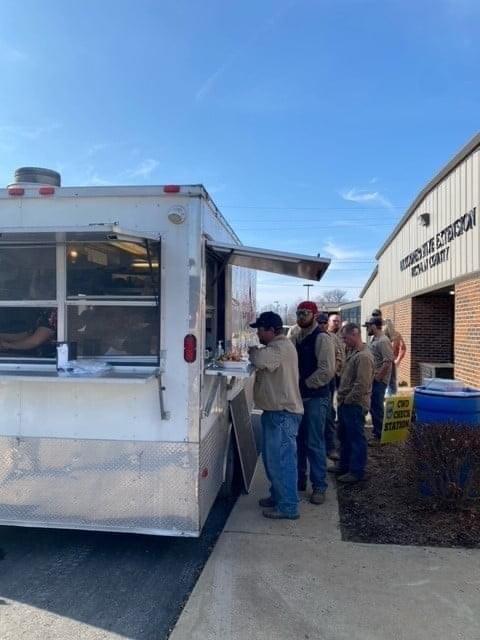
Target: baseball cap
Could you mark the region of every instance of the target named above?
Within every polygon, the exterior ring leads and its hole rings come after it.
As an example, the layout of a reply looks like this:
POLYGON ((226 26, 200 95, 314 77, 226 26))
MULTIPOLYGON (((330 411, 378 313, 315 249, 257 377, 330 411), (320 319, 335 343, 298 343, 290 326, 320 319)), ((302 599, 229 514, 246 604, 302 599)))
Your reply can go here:
POLYGON ((327 313, 321 312, 320 312, 317 317, 316 319, 318 324, 321 324, 328 323, 328 321, 329 317, 327 313))
POLYGON ((315 315, 318 314, 318 308, 315 302, 311 301, 302 301, 297 307, 297 311, 302 309, 310 311, 315 315))
POLYGON ((271 311, 267 311, 260 314, 260 315, 255 322, 248 325, 252 328, 256 328, 260 327, 268 329, 269 328, 273 328, 275 329, 283 327, 283 321, 279 315, 271 311))
POLYGON ((378 327, 381 327, 383 323, 382 318, 373 316, 366 320, 366 321, 362 326, 366 327, 373 324, 374 325, 378 327))

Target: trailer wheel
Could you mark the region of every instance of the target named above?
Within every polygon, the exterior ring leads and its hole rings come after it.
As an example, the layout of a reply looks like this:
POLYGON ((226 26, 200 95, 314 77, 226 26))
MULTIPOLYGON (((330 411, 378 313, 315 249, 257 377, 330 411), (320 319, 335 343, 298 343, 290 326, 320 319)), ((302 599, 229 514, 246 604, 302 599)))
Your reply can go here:
POLYGON ((244 490, 240 464, 240 461, 234 436, 232 431, 227 453, 225 479, 219 491, 219 497, 226 498, 238 497, 244 490))

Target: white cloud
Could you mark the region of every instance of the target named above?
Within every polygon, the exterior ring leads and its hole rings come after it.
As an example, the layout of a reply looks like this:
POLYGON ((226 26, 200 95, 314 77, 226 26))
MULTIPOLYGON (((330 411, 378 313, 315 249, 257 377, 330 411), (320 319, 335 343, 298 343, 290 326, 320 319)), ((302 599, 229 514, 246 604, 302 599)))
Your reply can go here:
POLYGON ((86 185, 89 186, 112 186, 114 183, 111 182, 102 178, 95 173, 95 174, 91 175, 86 181, 86 185))
POLYGON ((207 191, 211 196, 216 195, 226 190, 227 185, 223 183, 218 183, 207 187, 207 191))
POLYGON ((128 172, 128 176, 131 178, 146 178, 150 176, 155 169, 159 166, 159 162, 157 160, 150 158, 144 160, 135 168, 128 172))
POLYGON ((363 204, 368 203, 372 203, 380 205, 387 208, 393 208, 392 203, 378 191, 371 191, 355 188, 339 192, 341 196, 344 200, 363 204))
POLYGON ((358 250, 354 250, 342 247, 331 240, 329 240, 323 245, 322 250, 327 256, 332 258, 336 260, 345 260, 350 259, 371 257, 370 253, 364 251, 358 250))
POLYGON ((223 74, 226 70, 233 62, 238 55, 239 54, 234 54, 229 57, 215 72, 210 75, 197 92, 194 99, 198 102, 202 102, 204 99, 211 91, 217 81, 223 74))

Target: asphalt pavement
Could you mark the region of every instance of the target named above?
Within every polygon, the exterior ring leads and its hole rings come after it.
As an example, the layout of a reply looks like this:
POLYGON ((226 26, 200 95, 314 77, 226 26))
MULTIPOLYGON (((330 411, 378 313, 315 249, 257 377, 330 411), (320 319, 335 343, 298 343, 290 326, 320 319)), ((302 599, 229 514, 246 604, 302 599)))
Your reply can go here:
POLYGON ((60 640, 71 639, 92 640, 123 638, 135 640, 161 640, 168 637, 230 513, 235 500, 216 500, 200 539, 154 537, 134 535, 5 527, 0 527, 0 640, 60 640))

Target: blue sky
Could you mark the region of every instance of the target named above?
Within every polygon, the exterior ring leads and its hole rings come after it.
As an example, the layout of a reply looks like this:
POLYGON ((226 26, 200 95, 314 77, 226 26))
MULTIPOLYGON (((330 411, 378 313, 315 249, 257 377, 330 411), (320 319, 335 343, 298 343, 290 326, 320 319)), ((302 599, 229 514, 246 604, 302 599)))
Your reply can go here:
MULTIPOLYGON (((3 0, 0 28, 0 66, 3 88, 0 104, 0 182, 7 185, 16 166, 37 165, 60 169, 64 185, 204 183, 245 244, 332 257, 332 267, 311 293, 315 296, 330 288, 343 288, 354 299, 373 268, 373 256, 399 217, 428 180, 479 128, 480 3, 476 0, 215 0, 60 1, 3 0)), ((282 305, 305 295, 300 281, 260 274, 258 296, 261 305, 278 300, 282 305)))

